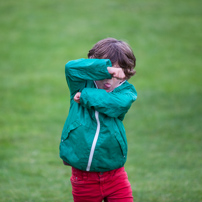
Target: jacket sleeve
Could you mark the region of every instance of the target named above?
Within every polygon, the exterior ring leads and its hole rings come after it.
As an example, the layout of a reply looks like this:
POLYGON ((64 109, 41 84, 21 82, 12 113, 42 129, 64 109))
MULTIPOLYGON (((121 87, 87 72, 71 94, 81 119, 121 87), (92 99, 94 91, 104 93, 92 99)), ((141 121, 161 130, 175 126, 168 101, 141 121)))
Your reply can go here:
POLYGON ((132 103, 136 100, 137 96, 136 90, 134 89, 130 91, 128 91, 124 93, 120 91, 121 92, 107 92, 102 89, 86 88, 82 90, 80 98, 80 103, 83 107, 90 108, 92 107, 97 111, 106 115, 110 117, 117 118, 123 120, 125 115, 131 106, 132 103))
POLYGON ((99 80, 108 79, 112 78, 111 73, 110 75, 106 67, 112 66, 111 61, 108 59, 85 59, 81 58, 83 59, 73 60, 68 62, 65 66, 65 74, 68 86, 69 86, 71 96, 72 96, 77 92, 82 90, 85 86, 87 80, 99 80))

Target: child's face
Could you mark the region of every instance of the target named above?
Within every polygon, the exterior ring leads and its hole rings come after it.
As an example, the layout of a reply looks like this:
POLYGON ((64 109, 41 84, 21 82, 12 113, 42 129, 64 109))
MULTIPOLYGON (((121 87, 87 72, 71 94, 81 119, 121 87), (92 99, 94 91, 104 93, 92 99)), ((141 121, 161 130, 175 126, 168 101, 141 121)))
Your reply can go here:
MULTIPOLYGON (((117 87, 118 87, 121 82, 122 82, 124 81, 113 77, 112 79, 107 79, 95 81, 97 85, 97 86, 99 89, 103 89, 107 91, 107 92, 111 92, 112 91, 117 87)), ((115 65, 112 66, 114 67, 119 67, 120 69, 119 65, 115 64, 115 65)))
POLYGON ((99 89, 103 89, 107 91, 107 92, 111 92, 112 91, 117 87, 118 87, 121 82, 123 81, 116 78, 111 78, 113 79, 107 79, 95 81, 97 85, 97 86, 99 89))

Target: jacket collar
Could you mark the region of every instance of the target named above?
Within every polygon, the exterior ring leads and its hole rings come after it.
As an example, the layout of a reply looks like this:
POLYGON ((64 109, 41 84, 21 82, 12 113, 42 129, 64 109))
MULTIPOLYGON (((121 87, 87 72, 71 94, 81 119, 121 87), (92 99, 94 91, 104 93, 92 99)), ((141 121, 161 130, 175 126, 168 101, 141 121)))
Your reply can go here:
MULTIPOLYGON (((122 84, 126 82, 126 80, 125 80, 121 82, 115 89, 122 85, 122 84)), ((97 89, 98 89, 98 87, 95 81, 94 82, 94 83, 97 89)), ((108 92, 112 92, 114 89, 111 91, 108 92)))

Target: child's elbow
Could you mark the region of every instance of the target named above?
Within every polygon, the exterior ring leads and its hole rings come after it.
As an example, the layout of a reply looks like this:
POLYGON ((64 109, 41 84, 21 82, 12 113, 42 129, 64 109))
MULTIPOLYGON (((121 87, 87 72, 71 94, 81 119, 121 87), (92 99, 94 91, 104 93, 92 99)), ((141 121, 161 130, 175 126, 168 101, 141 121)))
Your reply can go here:
POLYGON ((124 105, 122 106, 126 109, 125 110, 129 111, 128 110, 131 106, 133 102, 137 99, 137 95, 133 93, 130 94, 126 97, 129 99, 125 99, 124 105))
POLYGON ((66 63, 65 68, 65 73, 66 77, 68 77, 72 79, 75 77, 75 72, 74 68, 75 70, 74 63, 72 61, 68 61, 70 62, 66 63))
POLYGON ((71 64, 70 65, 71 61, 70 60, 67 64, 66 62, 65 69, 65 74, 68 75, 70 74, 71 64))

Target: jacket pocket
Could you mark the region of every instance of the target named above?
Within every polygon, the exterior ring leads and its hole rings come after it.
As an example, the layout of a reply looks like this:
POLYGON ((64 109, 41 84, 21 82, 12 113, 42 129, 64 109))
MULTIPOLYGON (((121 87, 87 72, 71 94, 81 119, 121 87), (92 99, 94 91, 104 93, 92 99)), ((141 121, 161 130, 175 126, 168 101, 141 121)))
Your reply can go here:
POLYGON ((72 123, 63 131, 61 139, 62 139, 62 141, 66 140, 68 137, 71 131, 75 130, 77 128, 81 125, 78 121, 75 121, 72 123))
POLYGON ((127 148, 124 141, 123 140, 122 136, 118 133, 115 133, 115 137, 119 144, 123 155, 125 158, 127 154, 127 148))

